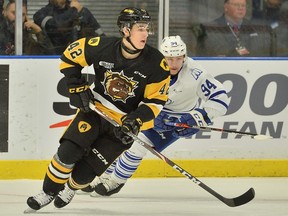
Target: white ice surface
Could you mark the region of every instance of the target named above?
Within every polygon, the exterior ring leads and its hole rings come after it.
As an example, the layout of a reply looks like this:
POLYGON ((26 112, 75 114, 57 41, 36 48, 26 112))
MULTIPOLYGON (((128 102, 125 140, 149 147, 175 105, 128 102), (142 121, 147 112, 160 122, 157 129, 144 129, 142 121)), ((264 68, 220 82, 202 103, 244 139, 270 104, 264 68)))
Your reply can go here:
MULTIPOLYGON (((88 195, 76 195, 71 203, 62 209, 56 209, 52 203, 35 213, 33 215, 50 216, 86 215, 103 216, 147 216, 215 216, 288 216, 288 178, 198 178, 205 184, 222 195, 229 198, 238 196, 243 193, 251 187, 255 188, 256 194, 255 199, 248 203, 242 206, 232 208, 227 206, 200 187, 188 179, 184 178, 165 178, 149 179, 131 178, 117 195, 109 197, 101 197, 93 198, 88 195)), ((30 215, 22 213, 27 208, 26 201, 27 197, 38 193, 42 185, 42 181, 38 180, 0 180, 0 215, 7 216, 30 215)))

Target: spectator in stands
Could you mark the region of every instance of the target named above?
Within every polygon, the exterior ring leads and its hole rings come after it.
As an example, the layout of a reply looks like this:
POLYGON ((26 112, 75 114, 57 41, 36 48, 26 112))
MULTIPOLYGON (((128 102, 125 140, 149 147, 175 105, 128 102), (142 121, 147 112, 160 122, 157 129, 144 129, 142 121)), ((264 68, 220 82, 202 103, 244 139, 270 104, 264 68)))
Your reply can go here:
POLYGON ((276 39, 277 37, 276 44, 276 55, 282 57, 288 57, 288 1, 285 1, 281 6, 280 10, 279 11, 279 16, 277 26, 275 29, 276 39))
POLYGON ((0 0, 0 12, 3 13, 4 1, 6 0, 0 0))
POLYGON ((254 19, 264 22, 262 21, 267 22, 271 24, 278 21, 279 17, 279 13, 283 0, 265 0, 263 3, 263 10, 260 10, 256 12, 254 12, 253 16, 253 20, 254 19))
POLYGON ((97 21, 91 12, 86 8, 82 6, 78 0, 49 0, 49 3, 34 14, 33 18, 36 24, 38 24, 42 29, 46 31, 52 42, 54 46, 56 54, 62 54, 68 45, 72 42, 80 38, 88 36, 103 36, 104 34, 99 23, 97 21))
POLYGON ((271 28, 271 32, 273 45, 273 56, 285 56, 285 49, 287 49, 287 45, 285 46, 287 35, 287 23, 285 20, 285 15, 284 8, 286 7, 282 7, 285 1, 283 0, 265 0, 264 2, 263 9, 258 11, 254 12, 253 17, 253 22, 262 25, 266 25, 271 28), (280 9, 282 14, 281 16, 280 14, 280 9))
POLYGON ((247 4, 246 0, 224 0, 224 14, 210 23, 202 25, 202 30, 203 34, 198 38, 197 55, 202 56, 231 56, 235 57, 240 56, 271 56, 270 29, 266 26, 257 26, 252 24, 249 20, 245 18, 247 9, 247 4))
POLYGON ((264 1, 265 5, 265 9, 264 18, 268 19, 266 20, 277 21, 279 18, 279 14, 281 6, 283 2, 283 0, 266 0, 264 1))
MULTIPOLYGON (((28 19, 27 12, 27 1, 23 1, 23 8, 22 12, 23 16, 23 55, 45 55, 54 54, 54 51, 51 42, 48 37, 44 32, 42 32, 41 28, 32 21, 28 19)), ((1 5, 0 26, 0 55, 15 55, 15 21, 16 17, 15 13, 16 7, 15 0, 9 0, 4 6, 4 1, 1 1, 1 5)))

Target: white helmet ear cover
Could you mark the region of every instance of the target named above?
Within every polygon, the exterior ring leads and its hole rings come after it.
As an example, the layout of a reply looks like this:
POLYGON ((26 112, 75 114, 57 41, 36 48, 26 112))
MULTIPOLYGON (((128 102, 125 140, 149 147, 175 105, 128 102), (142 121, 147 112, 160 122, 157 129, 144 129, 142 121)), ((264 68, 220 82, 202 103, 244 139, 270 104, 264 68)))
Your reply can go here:
POLYGON ((165 37, 162 41, 161 45, 160 46, 160 52, 166 57, 176 57, 185 55, 185 57, 187 52, 186 49, 186 45, 183 41, 180 36, 176 35, 178 36, 173 36, 165 37))

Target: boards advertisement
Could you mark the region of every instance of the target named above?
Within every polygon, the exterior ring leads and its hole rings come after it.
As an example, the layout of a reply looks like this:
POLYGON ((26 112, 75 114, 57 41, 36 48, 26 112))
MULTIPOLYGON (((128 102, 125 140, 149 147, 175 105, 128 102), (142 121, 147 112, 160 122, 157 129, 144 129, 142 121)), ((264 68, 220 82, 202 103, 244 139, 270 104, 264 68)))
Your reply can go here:
MULTIPOLYGON (((226 116, 215 119, 213 127, 259 134, 264 134, 274 137, 274 139, 261 141, 252 139, 248 136, 241 136, 236 134, 213 131, 201 131, 191 139, 181 139, 165 150, 166 154, 173 158, 288 158, 287 126, 288 120, 288 111, 287 106, 288 100, 287 91, 288 93, 287 61, 275 60, 262 61, 258 60, 201 60, 200 62, 208 72, 214 75, 226 88, 230 101, 230 105, 226 116)), ((49 159, 55 152, 58 146, 58 140, 77 109, 69 105, 69 96, 67 92, 64 77, 59 71, 59 59, 28 59, 0 59, 1 79, 1 142, 0 153, 1 159, 49 159)), ((83 68, 83 73, 86 74, 88 81, 93 82, 93 67, 83 68)))

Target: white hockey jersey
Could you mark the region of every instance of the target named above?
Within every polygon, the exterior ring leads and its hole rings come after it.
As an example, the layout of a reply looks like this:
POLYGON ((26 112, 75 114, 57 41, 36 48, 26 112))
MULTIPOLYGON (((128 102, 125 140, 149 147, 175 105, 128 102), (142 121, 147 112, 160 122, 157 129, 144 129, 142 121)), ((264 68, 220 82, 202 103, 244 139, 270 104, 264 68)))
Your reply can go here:
POLYGON ((177 79, 175 82, 170 84, 169 94, 169 98, 164 107, 163 111, 167 112, 173 115, 188 112, 196 108, 202 108, 207 112, 208 116, 211 120, 216 117, 224 115, 227 111, 229 100, 223 85, 210 74, 199 64, 191 58, 187 58, 181 70, 176 77, 177 79))

